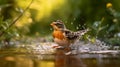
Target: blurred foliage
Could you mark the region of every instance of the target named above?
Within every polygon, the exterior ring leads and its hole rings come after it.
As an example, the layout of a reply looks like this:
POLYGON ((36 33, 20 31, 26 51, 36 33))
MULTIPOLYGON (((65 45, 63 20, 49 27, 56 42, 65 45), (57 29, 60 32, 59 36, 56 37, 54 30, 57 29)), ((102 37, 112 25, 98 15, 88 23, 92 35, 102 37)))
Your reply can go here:
POLYGON ((3 18, 0 18, 0 41, 1 41, 6 44, 9 44, 9 41, 13 38, 19 37, 19 32, 18 34, 19 30, 18 32, 17 29, 14 25, 10 30, 9 27, 10 20, 7 20, 3 21, 3 18))
MULTIPOLYGON (((91 0, 93 1, 87 0, 34 0, 32 4, 29 8, 24 14, 17 22, 12 28, 5 32, 8 32, 3 36, 10 36, 12 35, 8 35, 8 33, 15 33, 23 35, 36 36, 45 36, 51 34, 52 30, 52 29, 49 24, 54 21, 59 20, 57 19, 64 21, 68 29, 75 31, 83 29, 89 28, 90 30, 86 36, 90 37, 92 41, 93 40, 97 38, 109 42, 115 40, 118 42, 114 42, 114 44, 119 43, 120 39, 120 34, 119 36, 120 30, 120 7, 119 0, 91 0)), ((0 33, 10 24, 9 20, 10 21, 14 20, 20 13, 24 11, 24 9, 28 6, 31 1, 32 0, 0 0, 0 19, 2 20, 0 23, 0 33)), ((13 37, 9 37, 8 39, 11 38, 13 37)), ((13 36, 14 37, 15 37, 14 35, 13 36)), ((2 38, 1 36, 0 38, 2 38)))

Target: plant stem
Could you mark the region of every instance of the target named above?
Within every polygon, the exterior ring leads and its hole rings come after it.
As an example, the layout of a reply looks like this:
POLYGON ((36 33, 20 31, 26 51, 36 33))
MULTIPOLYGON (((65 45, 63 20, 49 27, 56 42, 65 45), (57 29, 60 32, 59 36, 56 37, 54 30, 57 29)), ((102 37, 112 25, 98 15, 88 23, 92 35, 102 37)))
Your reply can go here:
POLYGON ((0 33, 0 37, 4 35, 5 34, 5 30, 6 31, 12 27, 23 15, 29 8, 33 2, 33 0, 31 0, 30 4, 26 7, 26 8, 16 19, 11 22, 11 24, 6 28, 8 29, 6 29, 0 33))

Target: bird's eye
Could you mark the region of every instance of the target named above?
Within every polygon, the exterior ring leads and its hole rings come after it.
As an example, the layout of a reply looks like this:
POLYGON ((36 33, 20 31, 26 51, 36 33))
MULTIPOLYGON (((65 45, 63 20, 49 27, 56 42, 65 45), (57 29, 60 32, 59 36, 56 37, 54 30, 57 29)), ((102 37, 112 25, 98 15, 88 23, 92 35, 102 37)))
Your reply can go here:
POLYGON ((59 24, 55 24, 59 27, 62 27, 64 25, 59 24))
POLYGON ((64 25, 59 23, 54 24, 59 28, 64 28, 64 25))

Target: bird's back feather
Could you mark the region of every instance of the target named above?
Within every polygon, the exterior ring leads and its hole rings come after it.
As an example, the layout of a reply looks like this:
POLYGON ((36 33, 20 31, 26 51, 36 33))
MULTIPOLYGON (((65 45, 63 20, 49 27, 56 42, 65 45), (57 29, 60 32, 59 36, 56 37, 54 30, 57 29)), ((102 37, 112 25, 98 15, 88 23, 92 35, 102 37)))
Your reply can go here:
POLYGON ((80 37, 85 34, 88 30, 89 29, 84 29, 86 30, 82 30, 75 32, 68 30, 64 30, 64 34, 66 37, 67 38, 70 40, 78 39, 80 37))

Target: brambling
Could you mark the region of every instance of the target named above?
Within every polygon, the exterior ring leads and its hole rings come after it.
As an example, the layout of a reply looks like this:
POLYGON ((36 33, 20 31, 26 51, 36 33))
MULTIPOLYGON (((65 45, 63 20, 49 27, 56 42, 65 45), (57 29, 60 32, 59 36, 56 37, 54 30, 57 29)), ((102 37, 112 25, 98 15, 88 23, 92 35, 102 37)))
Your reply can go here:
POLYGON ((63 22, 59 20, 58 20, 54 22, 53 22, 50 24, 53 28, 53 30, 54 28, 53 35, 54 40, 53 38, 54 42, 55 42, 60 46, 61 46, 67 49, 68 50, 72 49, 70 48, 69 48, 71 44, 73 44, 78 40, 79 40, 80 37, 85 34, 88 30, 89 29, 77 31, 75 32, 68 30, 63 22))

